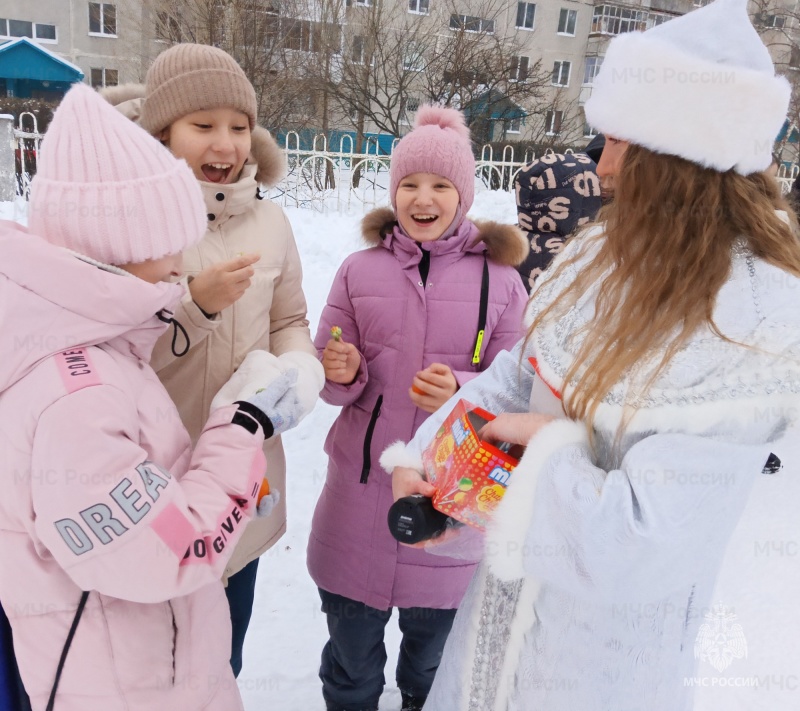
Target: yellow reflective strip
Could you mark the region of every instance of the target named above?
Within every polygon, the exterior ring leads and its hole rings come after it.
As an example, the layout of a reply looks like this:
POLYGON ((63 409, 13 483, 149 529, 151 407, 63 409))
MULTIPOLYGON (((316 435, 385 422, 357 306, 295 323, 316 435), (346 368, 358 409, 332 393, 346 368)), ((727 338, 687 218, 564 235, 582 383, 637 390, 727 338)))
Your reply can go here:
POLYGON ((479 364, 480 360, 480 353, 484 336, 485 330, 480 330, 476 340, 476 344, 472 360, 472 364, 479 364))

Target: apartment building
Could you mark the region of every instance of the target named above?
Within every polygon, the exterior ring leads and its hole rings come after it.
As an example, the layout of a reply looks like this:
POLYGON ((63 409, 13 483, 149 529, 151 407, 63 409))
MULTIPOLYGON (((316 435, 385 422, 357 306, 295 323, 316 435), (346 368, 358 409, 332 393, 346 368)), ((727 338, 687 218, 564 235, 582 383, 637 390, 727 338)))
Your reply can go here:
MULTIPOLYGON (((296 85, 322 62, 321 52, 333 53, 332 72, 349 82, 347 65, 394 61, 400 63, 400 74, 383 73, 382 81, 398 83, 397 97, 386 99, 387 110, 396 113, 392 134, 407 131, 418 104, 435 95, 435 75, 425 73, 430 54, 452 46, 455 36, 482 37, 488 46, 501 47, 502 63, 474 69, 475 55, 466 54, 461 66, 451 66, 441 75, 444 80, 454 73, 471 74, 471 85, 489 87, 484 98, 478 93, 466 95, 468 81, 454 82, 452 91, 474 111, 484 111, 488 139, 580 144, 593 136, 583 112, 609 41, 618 34, 651 28, 706 4, 708 0, 537 0, 518 2, 507 0, 199 0, 116 0, 107 3, 79 0, 2 0, 0 15, 0 42, 26 36, 80 68, 87 82, 97 87, 142 80, 152 58, 175 41, 206 41, 236 52, 244 46, 252 59, 254 45, 268 53, 270 63, 256 91, 271 92, 270 77, 287 68, 290 54, 297 72, 296 85), (369 24, 376 19, 386 25, 384 33, 369 24), (374 44, 400 42, 379 52, 374 44), (200 8, 207 17, 197 19, 200 8)), ((763 0, 753 0, 750 10, 781 71, 793 76, 800 68, 800 44, 793 0, 771 0, 766 12, 763 0)), ((332 111, 331 128, 351 129, 357 124, 357 101, 352 110, 332 111)), ((311 90, 300 96, 296 115, 318 113, 319 98, 311 90)), ((386 122, 375 121, 368 113, 357 128, 368 133, 387 133, 386 122)))
MULTIPOLYGON (((438 55, 438 70, 445 84, 454 68, 441 69, 441 49, 464 53, 465 64, 476 63, 475 84, 485 85, 488 96, 485 101, 468 86, 466 81, 454 82, 449 92, 458 96, 466 112, 485 111, 489 126, 478 134, 487 140, 581 141, 584 136, 584 120, 579 105, 584 69, 584 56, 592 22, 593 0, 541 0, 521 2, 502 0, 382 0, 384 21, 395 26, 399 35, 407 38, 407 45, 397 50, 409 53, 403 68, 413 70, 397 80, 405 89, 400 101, 403 126, 409 126, 419 102, 439 98, 431 90, 432 55, 438 55), (493 48, 502 63, 489 64, 489 56, 482 56, 473 48, 464 49, 454 37, 465 34, 464 45, 470 42, 470 34, 482 38, 487 48, 493 48)), ((342 52, 347 63, 354 55, 362 62, 366 38, 359 35, 369 23, 365 18, 375 11, 374 0, 349 0, 343 26, 342 52)), ((467 74, 471 69, 467 66, 461 69, 467 74)))
POLYGON ((0 43, 22 37, 29 37, 46 49, 67 60, 81 69, 87 83, 99 87, 140 80, 150 54, 149 43, 144 41, 151 31, 143 22, 142 0, 115 0, 111 2, 91 2, 87 0, 3 0, 0 4, 0 43))

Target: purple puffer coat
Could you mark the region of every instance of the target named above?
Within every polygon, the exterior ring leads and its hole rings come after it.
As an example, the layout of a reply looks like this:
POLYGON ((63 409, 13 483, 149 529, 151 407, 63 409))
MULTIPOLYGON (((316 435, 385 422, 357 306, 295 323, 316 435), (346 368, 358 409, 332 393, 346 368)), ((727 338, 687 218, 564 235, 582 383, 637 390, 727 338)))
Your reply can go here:
POLYGON ((413 405, 408 394, 414 374, 435 362, 447 364, 461 385, 489 366, 499 351, 510 349, 520 338, 526 293, 515 266, 525 258, 528 243, 516 227, 465 220, 451 238, 426 244, 431 253, 427 285, 423 289, 419 268, 421 247, 397 228, 392 211, 384 208, 367 215, 362 226, 365 238, 372 248, 350 255, 339 269, 320 321, 315 343, 321 353, 330 337, 330 327, 341 326, 344 340, 354 344, 363 356, 356 381, 347 387, 327 381, 321 395, 327 403, 344 406, 326 439, 325 450, 329 457, 327 480, 315 510, 308 550, 308 568, 315 583, 321 588, 383 610, 392 607, 457 608, 475 567, 475 561, 451 559, 397 544, 388 531, 387 516, 392 500, 391 479, 377 462, 385 447, 398 440, 408 442, 429 414, 413 405), (484 253, 489 255, 489 300, 481 364, 474 367, 471 362, 477 332, 484 253))

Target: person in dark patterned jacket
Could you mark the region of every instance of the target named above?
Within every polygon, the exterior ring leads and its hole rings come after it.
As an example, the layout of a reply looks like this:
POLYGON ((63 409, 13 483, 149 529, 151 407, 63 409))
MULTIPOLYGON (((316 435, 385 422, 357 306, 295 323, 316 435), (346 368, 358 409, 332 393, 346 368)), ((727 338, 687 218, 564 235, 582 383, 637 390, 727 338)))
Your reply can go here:
POLYGON ((594 161, 584 153, 564 155, 552 153, 535 160, 520 171, 515 180, 515 189, 519 226, 525 233, 530 243, 530 252, 526 260, 517 267, 526 288, 530 293, 536 279, 547 267, 556 255, 562 251, 566 239, 579 227, 591 221, 601 207, 601 190, 594 161))

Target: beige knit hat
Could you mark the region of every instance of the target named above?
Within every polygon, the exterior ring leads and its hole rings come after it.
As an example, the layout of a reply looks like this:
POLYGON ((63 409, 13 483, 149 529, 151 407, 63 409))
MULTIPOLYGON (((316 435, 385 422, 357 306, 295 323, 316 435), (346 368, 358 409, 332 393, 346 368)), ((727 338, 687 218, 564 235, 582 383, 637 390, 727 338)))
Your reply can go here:
POLYGON ((157 134, 178 119, 196 111, 221 107, 232 107, 248 116, 251 130, 256 124, 257 103, 254 89, 244 72, 234 59, 223 50, 208 45, 192 44, 178 44, 165 51, 156 58, 146 75, 146 93, 139 124, 152 135, 157 134))

